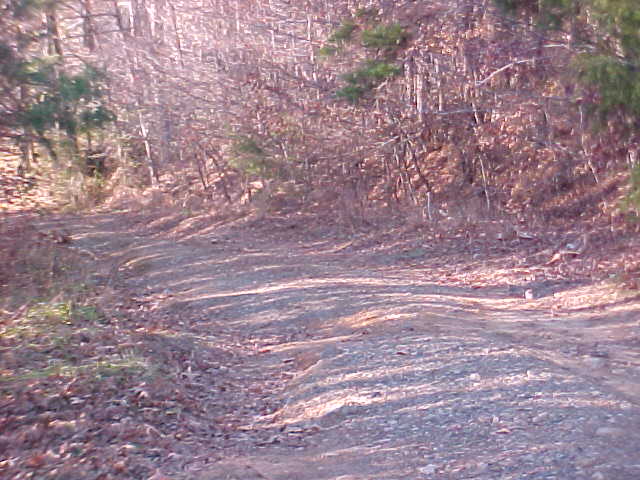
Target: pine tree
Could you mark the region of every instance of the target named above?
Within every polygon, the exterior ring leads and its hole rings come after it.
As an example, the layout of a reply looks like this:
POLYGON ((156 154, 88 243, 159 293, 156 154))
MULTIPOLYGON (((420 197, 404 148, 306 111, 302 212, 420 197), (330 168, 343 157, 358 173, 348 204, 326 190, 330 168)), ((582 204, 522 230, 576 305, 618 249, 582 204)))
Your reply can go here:
MULTIPOLYGON (((636 133, 640 128, 640 10, 637 0, 540 0, 535 2, 528 0, 496 0, 497 4, 508 10, 526 12, 537 17, 540 25, 556 28, 566 28, 573 35, 576 24, 580 22, 596 33, 589 38, 582 38, 585 53, 580 54, 575 65, 578 71, 578 77, 583 85, 594 92, 589 109, 599 125, 610 120, 632 133, 636 133)), ((631 186, 630 201, 640 207, 639 185, 636 179, 631 186)))
MULTIPOLYGON (((64 63, 61 41, 55 23, 55 3, 32 0, 6 0, 0 8, 1 14, 0 26, 3 32, 0 42, 0 94, 2 98, 0 105, 0 136, 5 139, 11 139, 19 143, 25 155, 28 148, 22 148, 32 141, 38 142, 47 152, 56 165, 59 161, 60 147, 53 139, 53 132, 60 132, 73 155, 80 154, 79 134, 90 135, 92 130, 100 129, 116 118, 103 101, 103 85, 106 78, 100 71, 88 65, 74 71, 64 63), (42 48, 37 48, 42 39, 50 43, 49 56, 42 56, 42 48), (45 13, 46 22, 40 22, 36 13, 45 13)), ((23 164, 28 168, 28 159, 23 158, 23 164)))

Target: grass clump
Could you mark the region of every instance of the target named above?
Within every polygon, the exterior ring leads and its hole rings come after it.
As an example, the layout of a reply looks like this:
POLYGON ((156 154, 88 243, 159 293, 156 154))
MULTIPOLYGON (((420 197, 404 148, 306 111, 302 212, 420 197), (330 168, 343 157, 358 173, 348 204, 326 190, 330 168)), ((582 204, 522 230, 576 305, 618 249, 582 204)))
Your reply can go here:
POLYGON ((89 304, 78 304, 70 300, 62 302, 45 302, 39 303, 28 309, 26 315, 26 320, 34 322, 41 320, 54 323, 69 325, 76 325, 102 323, 106 321, 104 314, 96 306, 89 304))

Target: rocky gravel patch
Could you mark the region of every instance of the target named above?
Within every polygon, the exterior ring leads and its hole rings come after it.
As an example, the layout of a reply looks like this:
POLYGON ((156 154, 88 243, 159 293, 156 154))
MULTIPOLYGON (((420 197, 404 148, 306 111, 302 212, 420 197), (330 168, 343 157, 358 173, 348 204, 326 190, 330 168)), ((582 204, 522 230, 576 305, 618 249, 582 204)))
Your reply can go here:
MULTIPOLYGON (((637 407, 608 393, 570 372, 533 356, 515 345, 500 343, 483 338, 415 335, 401 338, 377 338, 341 343, 337 351, 300 374, 287 388, 285 404, 272 419, 285 431, 309 431, 306 447, 291 454, 295 461, 269 465, 263 454, 245 460, 270 479, 298 478, 335 479, 339 478, 546 479, 639 478, 640 461, 637 455, 640 438, 636 427, 640 412, 637 407)), ((283 454, 288 447, 274 445, 268 451, 283 454)))

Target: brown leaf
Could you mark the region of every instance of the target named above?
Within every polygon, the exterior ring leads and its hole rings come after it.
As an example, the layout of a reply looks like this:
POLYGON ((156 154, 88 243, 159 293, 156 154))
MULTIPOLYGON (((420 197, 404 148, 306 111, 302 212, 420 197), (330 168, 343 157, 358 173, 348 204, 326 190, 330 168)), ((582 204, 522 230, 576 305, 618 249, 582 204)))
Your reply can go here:
POLYGON ((32 456, 25 461, 25 465, 30 468, 39 468, 43 466, 45 462, 45 458, 46 458, 44 454, 37 454, 32 456))
POLYGON ((158 469, 157 469, 152 476, 147 479, 150 480, 172 480, 171 478, 165 475, 158 469))

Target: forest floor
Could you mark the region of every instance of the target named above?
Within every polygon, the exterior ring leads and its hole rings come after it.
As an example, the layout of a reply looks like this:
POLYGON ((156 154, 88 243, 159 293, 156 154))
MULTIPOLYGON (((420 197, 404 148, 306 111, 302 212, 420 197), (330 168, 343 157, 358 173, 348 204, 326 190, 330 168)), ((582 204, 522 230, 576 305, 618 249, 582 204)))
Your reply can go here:
POLYGON ((9 334, 18 316, 2 322, 0 431, 0 475, 6 478, 94 478, 283 480, 430 479, 640 479, 640 304, 637 292, 624 290, 614 281, 597 280, 570 267, 573 261, 597 270, 597 260, 579 255, 555 256, 551 243, 524 236, 505 241, 476 242, 467 236, 433 237, 422 231, 362 231, 348 234, 295 215, 200 224, 172 216, 149 218, 128 211, 52 217, 36 221, 40 232, 68 231, 70 242, 59 246, 87 258, 103 317, 70 319, 66 336, 36 346, 35 334, 9 334), (67 363, 53 372, 24 375, 24 365, 58 355, 67 363))

